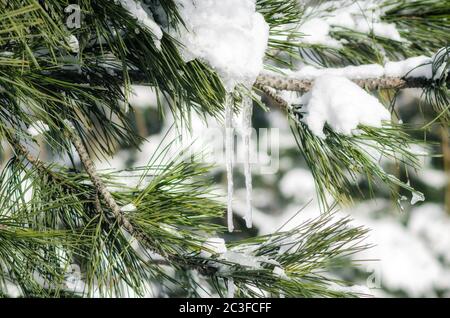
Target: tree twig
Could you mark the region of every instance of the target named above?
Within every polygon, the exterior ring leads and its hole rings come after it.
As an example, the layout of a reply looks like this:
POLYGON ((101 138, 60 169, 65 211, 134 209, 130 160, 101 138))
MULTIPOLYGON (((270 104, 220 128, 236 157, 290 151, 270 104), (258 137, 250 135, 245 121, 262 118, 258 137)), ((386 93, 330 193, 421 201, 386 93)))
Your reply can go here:
MULTIPOLYGON (((90 158, 87 150, 78 134, 72 130, 68 133, 69 137, 77 152, 83 165, 97 192, 94 203, 96 210, 100 212, 102 211, 99 197, 102 198, 107 206, 111 211, 118 224, 122 226, 132 235, 138 238, 142 239, 142 234, 138 232, 123 214, 119 206, 97 173, 94 163, 90 158)), ((25 148, 20 141, 8 134, 8 139, 15 152, 21 155, 37 169, 49 175, 56 180, 63 181, 56 175, 51 172, 42 161, 35 157, 25 148)))
MULTIPOLYGON (((433 82, 425 78, 411 78, 387 77, 379 77, 381 78, 353 79, 352 81, 363 88, 370 90, 391 89, 420 88, 428 86, 433 82)), ((268 86, 278 90, 286 90, 291 91, 306 92, 310 90, 314 82, 313 80, 304 80, 286 77, 278 75, 267 75, 263 74, 258 76, 255 86, 260 87, 268 86)))
POLYGON ((16 153, 20 154, 21 155, 30 163, 37 169, 41 171, 45 171, 47 173, 51 172, 50 171, 45 165, 42 161, 32 155, 20 141, 15 138, 8 138, 12 147, 16 153))
POLYGON ((11 147, 17 155, 21 155, 32 165, 38 170, 42 173, 44 173, 53 179, 64 184, 64 179, 55 173, 45 165, 45 163, 38 158, 34 157, 25 146, 21 143, 19 139, 14 136, 10 134, 6 134, 6 137, 11 147))
MULTIPOLYGON (((104 200, 109 209, 111 210, 116 221, 127 230, 127 232, 146 246, 152 249, 152 245, 147 236, 135 229, 122 212, 115 200, 99 176, 85 146, 79 136, 73 131, 69 131, 70 139, 78 153, 81 161, 97 192, 95 196, 94 203, 96 209, 99 213, 103 213, 99 196, 104 200)), ((49 169, 44 163, 34 156, 14 137, 7 135, 8 139, 16 154, 22 156, 38 170, 50 176, 60 183, 65 181, 60 178, 49 169)), ((171 261, 186 268, 194 268, 204 275, 214 275, 218 269, 207 264, 197 264, 178 255, 166 255, 164 260, 153 261, 154 265, 171 265, 171 261)), ((0 229, 7 229, 7 227, 0 224, 0 229)), ((158 253, 162 251, 153 250, 158 253)))
POLYGON ((283 99, 280 95, 278 95, 275 89, 271 87, 266 85, 262 85, 256 84, 255 86, 259 89, 266 95, 271 99, 280 107, 284 109, 288 109, 289 107, 289 105, 287 101, 283 99))
POLYGON ((141 239, 141 234, 137 232, 133 225, 129 221, 123 214, 119 206, 114 198, 107 188, 103 181, 99 176, 97 172, 94 164, 90 157, 88 152, 81 139, 77 132, 75 130, 71 129, 68 134, 71 141, 75 148, 84 167, 86 172, 91 180, 93 185, 97 191, 99 195, 104 201, 106 205, 111 211, 114 217, 117 221, 119 225, 123 226, 131 235, 135 236, 139 236, 141 239))

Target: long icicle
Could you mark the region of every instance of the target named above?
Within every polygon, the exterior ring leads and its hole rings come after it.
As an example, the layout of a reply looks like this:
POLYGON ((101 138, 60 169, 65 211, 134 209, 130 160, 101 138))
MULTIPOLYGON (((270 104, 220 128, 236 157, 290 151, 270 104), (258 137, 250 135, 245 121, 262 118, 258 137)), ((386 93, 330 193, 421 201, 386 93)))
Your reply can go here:
POLYGON ((228 232, 234 232, 233 215, 233 211, 232 206, 234 185, 233 182, 233 170, 234 148, 234 140, 233 117, 233 98, 231 94, 227 94, 226 98, 225 111, 225 152, 227 176, 228 189, 227 198, 227 212, 228 232))
POLYGON ((253 103, 251 96, 243 96, 242 115, 242 137, 244 148, 244 169, 246 192, 246 206, 245 219, 247 228, 252 228, 252 181, 251 158, 250 159, 251 151, 251 141, 252 125, 253 103))

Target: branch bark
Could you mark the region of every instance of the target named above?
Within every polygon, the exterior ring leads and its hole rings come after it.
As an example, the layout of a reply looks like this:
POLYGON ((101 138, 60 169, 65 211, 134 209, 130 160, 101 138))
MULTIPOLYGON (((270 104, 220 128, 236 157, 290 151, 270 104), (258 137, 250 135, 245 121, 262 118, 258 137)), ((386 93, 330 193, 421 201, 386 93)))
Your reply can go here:
POLYGON ((91 180, 98 194, 104 201, 106 205, 111 211, 118 224, 124 228, 132 235, 139 238, 142 238, 142 236, 134 227, 129 221, 123 214, 119 206, 114 198, 98 174, 94 164, 90 157, 88 152, 81 139, 77 133, 72 129, 69 133, 69 137, 77 152, 84 167, 86 172, 91 180))
POLYGON ((53 173, 51 169, 50 169, 40 160, 32 155, 20 141, 19 139, 15 137, 10 134, 5 134, 8 141, 15 153, 20 155, 25 158, 28 162, 41 172, 44 173, 52 178, 57 181, 63 183, 64 180, 57 175, 53 173))
MULTIPOLYGON (((360 87, 370 90, 393 89, 418 88, 422 88, 428 86, 432 81, 425 78, 405 78, 407 79, 396 77, 382 77, 378 78, 356 79, 351 80, 360 87)), ((259 75, 256 82, 255 86, 260 87, 268 86, 278 90, 286 90, 291 91, 306 92, 310 90, 314 82, 313 80, 304 80, 286 77, 278 75, 259 75)))
POLYGON ((281 96, 278 95, 274 88, 271 87, 266 85, 255 84, 255 88, 256 87, 259 89, 283 109, 287 109, 290 107, 289 106, 288 102, 284 100, 281 96))

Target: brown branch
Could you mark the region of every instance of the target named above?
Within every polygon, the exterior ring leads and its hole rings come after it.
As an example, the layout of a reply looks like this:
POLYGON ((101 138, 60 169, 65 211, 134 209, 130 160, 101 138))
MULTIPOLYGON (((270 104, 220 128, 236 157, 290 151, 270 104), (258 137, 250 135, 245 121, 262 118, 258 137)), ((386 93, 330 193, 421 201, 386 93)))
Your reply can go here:
POLYGON ((261 85, 256 84, 255 86, 259 89, 266 95, 271 99, 280 107, 284 109, 288 109, 290 107, 289 106, 288 102, 283 99, 282 97, 277 94, 276 90, 269 86, 261 85))
MULTIPOLYGON (((277 94, 276 90, 296 91, 304 93, 310 91, 314 83, 314 80, 303 80, 275 75, 259 75, 254 85, 255 87, 259 89, 277 104, 280 108, 287 110, 289 109, 289 103, 277 94)), ((396 77, 379 77, 381 78, 358 79, 353 79, 352 81, 359 86, 365 89, 370 90, 394 89, 417 88, 422 88, 430 85, 431 81, 425 78, 409 78, 405 79, 396 77)))
MULTIPOLYGON (((122 226, 132 235, 139 239, 144 239, 143 235, 135 229, 131 223, 126 219, 115 200, 99 176, 92 161, 89 156, 88 152, 78 134, 70 130, 69 135, 70 139, 76 150, 85 169, 97 192, 94 202, 94 206, 99 213, 103 212, 99 198, 100 196, 102 198, 107 206, 111 211, 118 224, 122 226)), ((22 156, 38 170, 45 173, 57 181, 64 183, 64 181, 58 175, 53 173, 42 161, 32 155, 20 141, 12 136, 8 135, 8 140, 16 153, 22 156)))
MULTIPOLYGON (((379 77, 381 78, 358 79, 353 79, 352 81, 363 88, 370 90, 392 89, 421 88, 428 86, 432 81, 425 78, 407 78, 405 79, 397 77, 379 77)), ((283 90, 305 92, 310 90, 314 82, 313 80, 304 80, 280 76, 281 75, 259 75, 255 84, 255 86, 260 87, 268 86, 278 90, 283 90)))
MULTIPOLYGON (((103 199, 106 205, 111 211, 114 217, 117 221, 119 225, 126 229, 130 234, 139 238, 144 238, 134 227, 129 221, 123 214, 119 206, 114 198, 107 188, 103 181, 99 176, 97 172, 94 164, 90 157, 88 152, 81 139, 77 132, 73 129, 69 131, 69 137, 77 152, 86 172, 91 180, 93 185, 97 191, 98 195, 103 199)), ((100 202, 96 202, 98 206, 100 202)))
POLYGON ((8 138, 12 147, 16 153, 16 155, 19 154, 22 156, 37 169, 41 171, 46 171, 44 172, 49 173, 50 171, 45 165, 42 161, 32 155, 31 154, 26 148, 26 147, 21 144, 20 141, 14 138, 8 138))
POLYGON ((47 167, 45 163, 38 158, 34 157, 25 146, 21 143, 19 139, 14 136, 10 134, 6 134, 6 137, 10 145, 14 152, 15 152, 16 156, 19 155, 23 157, 32 165, 38 170, 42 173, 44 173, 56 181, 60 182, 64 185, 64 179, 57 174, 53 173, 53 171, 47 167))

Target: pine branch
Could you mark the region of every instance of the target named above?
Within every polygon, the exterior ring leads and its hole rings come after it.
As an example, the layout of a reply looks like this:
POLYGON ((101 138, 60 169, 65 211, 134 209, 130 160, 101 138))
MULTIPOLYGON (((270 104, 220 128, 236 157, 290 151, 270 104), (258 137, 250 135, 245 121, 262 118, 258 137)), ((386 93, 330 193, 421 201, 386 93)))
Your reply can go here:
MULTIPOLYGON (((100 177, 88 152, 81 139, 75 131, 71 130, 69 133, 69 137, 77 152, 84 167, 98 194, 94 200, 94 205, 97 211, 102 211, 101 204, 98 196, 102 197, 107 206, 111 211, 118 224, 122 226, 127 230, 129 234, 136 238, 142 244, 151 248, 147 236, 138 231, 123 214, 119 206, 105 184, 100 177)), ((195 269, 204 275, 211 276, 217 272, 217 268, 206 264, 199 264, 198 261, 187 258, 179 257, 176 255, 166 255, 166 259, 159 261, 152 260, 152 265, 166 265, 172 262, 188 269, 195 269)), ((19 142, 16 139, 12 144, 15 150, 29 162, 38 170, 57 178, 57 176, 52 174, 50 170, 46 167, 42 161, 35 157, 19 142)))
MULTIPOLYGON (((352 81, 363 88, 370 90, 392 89, 421 88, 429 87, 434 82, 425 78, 410 78, 388 77, 382 77, 380 78, 354 79, 352 81)), ((264 86, 268 86, 278 90, 283 90, 305 92, 309 91, 312 87, 314 81, 310 80, 303 80, 286 77, 275 75, 267 75, 259 75, 255 85, 260 87, 264 86)), ((450 83, 450 79, 447 79, 447 87, 450 83)))
POLYGON ((6 138, 8 139, 9 143, 16 153, 17 154, 23 157, 34 167, 39 171, 58 181, 63 182, 65 181, 57 175, 52 172, 42 161, 32 155, 20 141, 20 140, 14 137, 9 134, 6 134, 6 138))
MULTIPOLYGON (((77 133, 72 130, 69 133, 69 137, 76 150, 85 169, 97 193, 93 203, 97 212, 102 213, 103 210, 101 206, 100 197, 104 200, 107 206, 111 211, 116 221, 127 230, 127 232, 144 245, 157 253, 161 252, 149 243, 150 239, 144 234, 137 230, 123 214, 119 206, 116 201, 99 175, 92 160, 89 155, 88 151, 77 133)), ((208 276, 214 275, 217 272, 217 268, 201 263, 194 259, 185 258, 175 255, 165 255, 167 259, 159 261, 150 261, 154 265, 164 265, 173 262, 178 265, 187 269, 196 269, 201 273, 208 276)), ((34 168, 57 181, 64 183, 64 181, 59 175, 55 174, 40 160, 34 156, 15 138, 8 135, 10 143, 16 152, 18 154, 24 157, 34 168)))
POLYGON ((37 158, 32 155, 31 154, 17 139, 12 139, 14 140, 10 140, 10 144, 11 144, 16 153, 20 154, 22 156, 38 170, 47 172, 49 171, 42 162, 37 158))
MULTIPOLYGON (((133 226, 123 215, 118 205, 106 186, 98 175, 94 164, 88 153, 88 152, 81 139, 74 131, 70 131, 69 135, 72 142, 79 155, 81 161, 95 188, 96 188, 97 192, 94 202, 95 207, 98 212, 102 211, 99 195, 103 198, 106 204, 113 214, 119 225, 123 226, 129 233, 137 238, 143 238, 143 236, 135 230, 133 226)), ((47 168, 45 164, 40 160, 32 155, 16 138, 9 136, 10 143, 18 154, 22 156, 38 170, 50 176, 56 180, 64 182, 57 174, 53 174, 51 170, 47 168)))
POLYGON ((289 103, 285 100, 279 95, 277 93, 275 89, 271 87, 266 85, 262 85, 256 82, 255 86, 259 89, 272 100, 281 108, 284 109, 289 109, 289 103))
MULTIPOLYGON (((374 78, 352 79, 352 81, 361 87, 372 91, 386 89, 427 88, 435 82, 427 78, 417 77, 409 77, 405 78, 395 77, 381 77, 379 78, 374 78)), ((255 82, 255 86, 260 88, 264 86, 268 86, 278 90, 283 90, 305 92, 310 90, 315 80, 298 79, 279 75, 260 74, 255 82)), ((75 69, 66 69, 62 71, 55 71, 46 73, 49 77, 59 79, 70 79, 71 82, 80 84, 89 83, 92 75, 88 73, 80 73, 75 69)), ((153 86, 144 72, 137 70, 129 70, 127 74, 132 84, 153 86)), ((108 74, 113 73, 120 80, 124 80, 119 68, 108 66, 103 66, 101 70, 108 74)), ((446 81, 447 86, 450 86, 450 76, 446 81)))
POLYGON ((69 133, 69 137, 76 150, 83 165, 92 182, 98 193, 103 199, 108 208, 110 209, 113 214, 119 225, 123 226, 131 235, 136 236, 141 236, 135 229, 131 223, 124 217, 119 206, 99 176, 97 172, 94 164, 87 150, 78 134, 72 129, 69 133))

